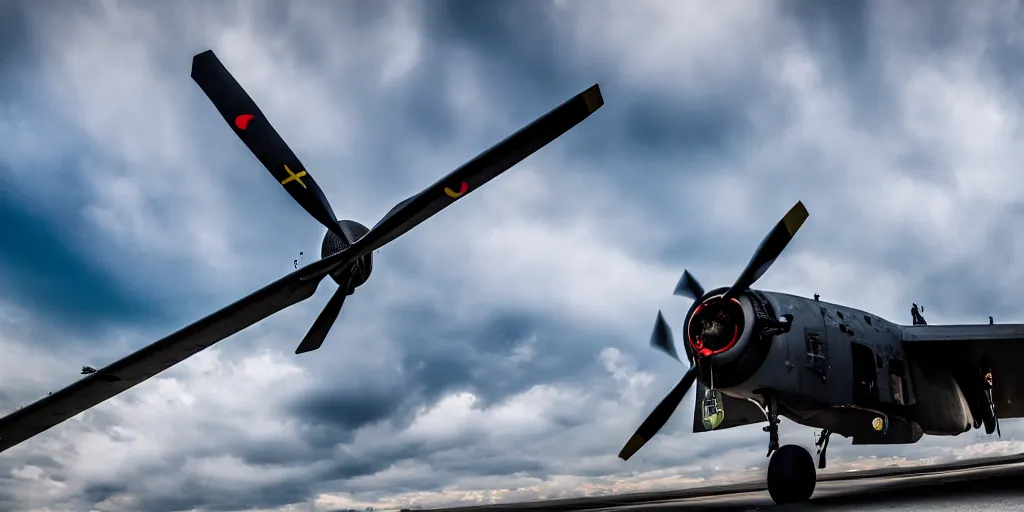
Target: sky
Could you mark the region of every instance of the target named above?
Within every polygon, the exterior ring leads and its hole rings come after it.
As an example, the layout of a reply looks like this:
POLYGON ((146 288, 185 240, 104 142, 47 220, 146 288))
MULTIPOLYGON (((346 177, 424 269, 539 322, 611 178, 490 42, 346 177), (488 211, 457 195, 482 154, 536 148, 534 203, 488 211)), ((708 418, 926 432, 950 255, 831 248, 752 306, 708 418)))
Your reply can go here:
MULTIPOLYGON (((933 2, 695 1, 299 1, 59 2, 0 1, 0 412, 7 412, 77 380, 81 365, 103 366, 292 271, 293 260, 311 263, 325 230, 279 189, 188 76, 192 55, 212 48, 249 93, 320 184, 340 217, 372 225, 394 205, 565 100, 599 82, 607 104, 587 120, 513 169, 379 251, 372 276, 349 300, 321 350, 299 356, 292 353, 334 288, 323 284, 315 295, 202 353, 175 368, 0 455, 0 510, 327 511, 361 507, 424 507, 679 487, 756 477, 768 463, 761 424, 699 435, 691 431, 692 394, 663 431, 627 463, 615 455, 684 369, 647 344, 659 308, 676 330, 691 303, 670 293, 685 268, 709 288, 731 284, 769 228, 799 199, 811 217, 757 287, 841 303, 909 324, 911 301, 924 306, 929 323, 1024 322, 1017 301, 1024 284, 1024 188, 1022 130, 1021 14, 1015 3, 984 0, 933 2)), ((852 447, 848 439, 832 438, 828 471, 1018 452, 1024 448, 1024 423, 1007 420, 999 442, 976 431, 906 446, 852 447)), ((813 431, 782 420, 782 442, 813 447, 813 431)))

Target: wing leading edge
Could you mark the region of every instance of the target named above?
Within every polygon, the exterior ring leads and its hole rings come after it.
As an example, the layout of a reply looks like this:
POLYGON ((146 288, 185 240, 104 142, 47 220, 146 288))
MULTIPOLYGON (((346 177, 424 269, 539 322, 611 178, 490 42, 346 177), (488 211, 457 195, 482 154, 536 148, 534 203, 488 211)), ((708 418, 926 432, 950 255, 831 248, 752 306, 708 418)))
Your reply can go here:
POLYGON ((933 325, 901 326, 903 345, 909 355, 915 359, 932 362, 960 375, 970 375, 982 366, 990 367, 993 374, 993 398, 999 418, 1013 418, 1024 417, 1024 375, 1021 375, 1020 368, 1024 362, 1024 324, 981 324, 977 325, 933 325))

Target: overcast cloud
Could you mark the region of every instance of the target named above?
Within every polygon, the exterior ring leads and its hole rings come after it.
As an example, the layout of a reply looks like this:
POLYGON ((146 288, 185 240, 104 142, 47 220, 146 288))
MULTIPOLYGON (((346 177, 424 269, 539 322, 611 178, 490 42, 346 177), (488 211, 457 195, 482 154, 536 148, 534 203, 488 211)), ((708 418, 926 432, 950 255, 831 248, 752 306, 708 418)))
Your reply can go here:
MULTIPOLYGON (((333 286, 118 397, 0 455, 0 510, 203 511, 240 510, 323 511, 356 506, 425 506, 674 487, 750 477, 765 466, 766 436, 756 425, 691 437, 691 395, 659 436, 626 464, 616 458, 618 450, 683 369, 646 345, 658 308, 677 326, 690 304, 670 293, 684 267, 709 286, 731 283, 769 227, 797 200, 803 200, 812 217, 758 287, 841 302, 907 324, 911 301, 923 304, 929 322, 1023 322, 1018 291, 1024 288, 1024 207, 1021 15, 1015 2, 696 1, 342 2, 68 2, 0 1, 0 412, 7 412, 76 380, 80 365, 102 366, 291 271, 294 258, 318 254, 323 229, 274 184, 188 75, 192 54, 213 48, 321 184, 338 215, 372 225, 393 205, 574 94, 600 82, 607 105, 586 121, 503 176, 378 252, 372 278, 349 301, 321 351, 297 357, 292 353, 333 286)), ((832 440, 829 472, 906 460, 928 461, 1020 451, 1024 427, 1006 420, 1001 443, 975 432, 904 447, 851 447, 848 439, 832 440)), ((783 420, 782 441, 812 446, 812 431, 783 420)))

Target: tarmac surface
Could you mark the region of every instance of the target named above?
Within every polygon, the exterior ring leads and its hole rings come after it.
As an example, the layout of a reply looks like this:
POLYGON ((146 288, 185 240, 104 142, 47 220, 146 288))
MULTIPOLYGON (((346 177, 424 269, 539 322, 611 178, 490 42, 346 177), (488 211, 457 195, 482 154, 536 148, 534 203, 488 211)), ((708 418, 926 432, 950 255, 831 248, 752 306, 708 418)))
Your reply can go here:
POLYGON ((428 510, 452 512, 559 511, 616 512, 622 511, 643 512, 679 510, 750 511, 770 509, 791 510, 896 511, 983 510, 987 512, 1005 510, 1024 510, 1024 455, 972 460, 925 467, 892 468, 819 475, 814 494, 808 503, 780 507, 773 504, 763 481, 729 485, 655 492, 553 500, 495 505, 433 509, 428 510))

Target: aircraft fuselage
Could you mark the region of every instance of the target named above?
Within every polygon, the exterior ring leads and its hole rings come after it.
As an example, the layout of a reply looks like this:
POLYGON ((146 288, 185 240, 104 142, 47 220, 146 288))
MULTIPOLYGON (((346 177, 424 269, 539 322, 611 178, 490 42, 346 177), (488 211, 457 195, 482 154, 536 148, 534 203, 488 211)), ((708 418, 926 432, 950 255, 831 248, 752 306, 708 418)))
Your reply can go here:
MULTIPOLYGON (((683 328, 687 356, 697 365, 700 387, 717 389, 724 394, 725 428, 754 422, 756 415, 750 412, 750 398, 762 404, 769 393, 778 402, 779 414, 799 424, 825 429, 853 439, 854 444, 901 444, 917 442, 924 433, 932 435, 958 435, 977 425, 978 410, 972 411, 978 390, 935 365, 908 357, 903 346, 902 326, 867 312, 840 305, 782 293, 750 290, 736 299, 743 314, 736 339, 730 348, 710 355, 707 343, 693 340, 702 315, 699 307, 724 289, 710 291, 689 309, 683 328), (729 422, 730 409, 746 409, 739 415, 748 419, 744 423, 729 422), (885 429, 878 429, 873 420, 880 417, 885 419, 885 429)), ((727 346, 731 340, 725 339, 718 345, 727 346)))

